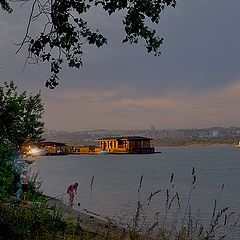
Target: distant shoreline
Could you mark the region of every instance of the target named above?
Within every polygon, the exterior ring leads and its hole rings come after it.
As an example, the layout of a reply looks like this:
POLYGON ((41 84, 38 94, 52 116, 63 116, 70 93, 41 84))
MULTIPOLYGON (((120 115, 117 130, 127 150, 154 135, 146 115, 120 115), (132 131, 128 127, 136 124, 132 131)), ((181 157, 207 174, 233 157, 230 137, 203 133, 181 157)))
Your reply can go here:
POLYGON ((176 145, 172 144, 159 145, 155 145, 155 148, 164 147, 181 147, 196 146, 200 146, 198 147, 207 146, 214 146, 212 147, 217 146, 236 146, 235 144, 227 143, 218 143, 208 144, 200 143, 198 144, 174 144, 176 145))

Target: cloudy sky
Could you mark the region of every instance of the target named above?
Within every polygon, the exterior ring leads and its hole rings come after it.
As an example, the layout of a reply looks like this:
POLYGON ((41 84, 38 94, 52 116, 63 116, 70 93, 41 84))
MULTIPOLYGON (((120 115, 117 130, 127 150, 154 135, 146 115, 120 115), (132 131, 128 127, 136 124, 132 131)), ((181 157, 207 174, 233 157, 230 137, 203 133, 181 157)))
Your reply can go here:
POLYGON ((166 9, 157 28, 158 32, 165 40, 161 49, 162 55, 157 58, 147 53, 142 43, 130 46, 121 42, 124 36, 120 13, 110 18, 98 10, 88 16, 92 28, 101 30, 108 39, 108 44, 100 49, 92 48, 87 49, 83 58, 84 64, 80 70, 69 69, 65 68, 61 75, 61 84, 54 90, 50 90, 44 87, 45 80, 49 77, 49 67, 44 65, 27 65, 23 70, 26 52, 22 51, 16 55, 17 48, 13 43, 20 42, 25 32, 27 11, 23 9, 18 9, 11 15, 1 12, 0 19, 0 84, 5 81, 14 80, 20 89, 24 89, 31 94, 41 90, 45 109, 44 119, 46 128, 51 129, 74 131, 89 129, 148 129, 152 125, 159 129, 174 128, 196 128, 216 126, 228 127, 233 126, 240 126, 240 113, 239 109, 240 97, 240 13, 240 0, 179 0, 176 8, 166 9))

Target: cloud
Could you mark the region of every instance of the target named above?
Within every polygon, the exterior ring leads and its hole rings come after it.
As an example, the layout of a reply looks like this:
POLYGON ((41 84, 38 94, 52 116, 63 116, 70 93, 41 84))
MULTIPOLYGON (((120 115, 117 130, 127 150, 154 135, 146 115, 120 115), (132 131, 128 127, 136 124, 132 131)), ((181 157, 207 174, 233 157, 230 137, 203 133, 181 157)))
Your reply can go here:
POLYGON ((167 92, 163 95, 151 97, 147 97, 135 94, 133 98, 131 94, 123 96, 122 92, 117 90, 106 91, 86 90, 81 92, 74 90, 55 95, 54 99, 46 103, 48 117, 47 122, 51 122, 49 116, 54 115, 51 119, 58 119, 58 123, 54 125, 62 129, 97 129, 104 128, 108 129, 139 128, 148 128, 153 124, 159 128, 183 128, 218 125, 223 125, 230 124, 234 125, 239 124, 240 114, 237 110, 240 100, 240 81, 236 81, 225 86, 209 90, 205 90, 198 93, 180 89, 167 92), (66 127, 65 122, 72 122, 71 126, 66 127), (62 112, 61 109, 63 109, 65 114, 61 116, 62 112))
MULTIPOLYGON (((28 65, 23 73, 21 72, 26 55, 24 51, 15 56, 16 47, 11 43, 21 41, 24 35, 29 8, 18 9, 11 15, 4 14, 0 16, 0 27, 1 37, 0 46, 1 82, 8 80, 15 80, 20 89, 24 89, 28 92, 35 92, 41 89, 46 110, 45 116, 46 124, 49 128, 76 130, 88 128, 147 128, 151 125, 161 128, 196 127, 216 125, 239 125, 240 116, 237 110, 239 101, 239 84, 240 68, 239 64, 240 40, 240 32, 236 31, 240 18, 239 12, 240 0, 234 0, 226 7, 225 0, 198 0, 194 1, 184 0, 178 2, 176 9, 170 8, 162 14, 160 25, 156 26, 157 30, 165 39, 162 48, 162 54, 158 59, 146 53, 142 41, 137 45, 120 44, 123 36, 121 21, 121 13, 110 17, 96 8, 94 12, 87 16, 93 30, 98 29, 104 33, 109 40, 108 45, 100 49, 84 46, 86 51, 83 57, 84 65, 79 71, 63 67, 63 71, 60 76, 60 85, 53 91, 44 88, 45 81, 49 76, 49 66, 43 65, 28 65)), ((32 31, 36 31, 42 27, 40 22, 35 22, 32 31)))

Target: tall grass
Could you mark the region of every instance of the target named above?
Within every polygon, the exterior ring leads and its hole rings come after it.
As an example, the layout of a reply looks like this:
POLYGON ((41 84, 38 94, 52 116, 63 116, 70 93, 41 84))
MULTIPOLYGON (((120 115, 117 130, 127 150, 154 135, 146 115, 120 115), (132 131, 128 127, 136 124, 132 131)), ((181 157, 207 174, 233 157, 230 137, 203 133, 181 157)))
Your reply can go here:
POLYGON ((138 190, 138 196, 135 214, 130 224, 127 225, 130 232, 130 239, 134 240, 141 239, 172 240, 202 240, 225 239, 231 239, 231 235, 239 226, 240 219, 238 215, 230 211, 229 207, 219 208, 220 203, 224 188, 224 185, 222 184, 219 195, 215 199, 213 204, 212 213, 209 220, 210 220, 209 224, 202 224, 197 220, 192 212, 191 202, 196 186, 197 176, 196 178, 195 167, 192 168, 191 180, 187 197, 185 202, 181 203, 180 194, 174 190, 174 174, 171 174, 168 186, 167 186, 166 190, 158 190, 150 195, 146 200, 140 201, 140 193, 143 183, 143 177, 141 175, 138 190), (153 197, 160 194, 165 194, 165 200, 163 212, 156 212, 154 218, 150 225, 146 224, 148 217, 144 211, 150 205, 153 197), (169 213, 172 210, 176 211, 175 217, 173 220, 169 213))
MULTIPOLYGON (((136 206, 134 215, 128 223, 126 227, 119 228, 118 225, 114 227, 111 221, 107 221, 101 225, 101 230, 96 224, 96 229, 92 230, 82 227, 82 221, 80 217, 75 221, 66 209, 58 206, 49 205, 49 204, 39 190, 41 183, 36 172, 31 175, 32 186, 26 196, 26 202, 20 203, 15 201, 0 204, 0 238, 5 239, 20 240, 24 239, 27 240, 54 239, 58 240, 62 239, 91 240, 149 240, 205 240, 226 239, 229 233, 233 232, 239 225, 239 217, 233 212, 231 212, 229 207, 220 208, 220 203, 224 188, 223 184, 218 195, 213 202, 212 213, 209 219, 209 225, 202 225, 196 218, 193 213, 191 203, 196 187, 197 179, 195 169, 193 166, 190 180, 188 193, 184 200, 181 199, 181 194, 175 190, 175 181, 174 174, 171 175, 167 186, 150 193, 146 198, 142 199, 142 188, 144 184, 144 175, 140 177, 137 193, 136 206), (147 221, 149 217, 146 212, 151 207, 153 200, 156 201, 161 198, 166 199, 158 203, 163 207, 151 217, 151 221, 147 221), (175 210, 175 215, 174 220, 172 214, 175 210)), ((90 199, 93 188, 94 176, 90 184, 90 199)))

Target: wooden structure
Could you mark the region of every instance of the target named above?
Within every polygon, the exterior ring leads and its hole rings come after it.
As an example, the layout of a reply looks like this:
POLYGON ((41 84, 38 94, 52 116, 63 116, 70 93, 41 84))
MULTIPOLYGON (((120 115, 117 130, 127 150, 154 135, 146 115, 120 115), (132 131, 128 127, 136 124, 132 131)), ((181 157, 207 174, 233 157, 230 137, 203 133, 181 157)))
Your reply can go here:
POLYGON ((70 150, 70 154, 96 154, 100 151, 99 147, 91 145, 87 146, 72 147, 70 150))
POLYGON ((47 155, 65 155, 69 153, 69 151, 68 147, 65 143, 53 142, 42 142, 38 143, 39 146, 40 147, 46 150, 47 152, 46 156, 47 155))
POLYGON ((151 140, 153 140, 153 139, 145 137, 137 136, 127 136, 125 137, 113 137, 103 138, 96 140, 100 145, 100 150, 103 151, 108 151, 108 153, 126 153, 141 154, 154 153, 154 148, 151 144, 151 140))

